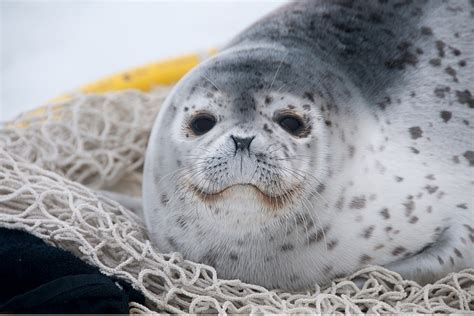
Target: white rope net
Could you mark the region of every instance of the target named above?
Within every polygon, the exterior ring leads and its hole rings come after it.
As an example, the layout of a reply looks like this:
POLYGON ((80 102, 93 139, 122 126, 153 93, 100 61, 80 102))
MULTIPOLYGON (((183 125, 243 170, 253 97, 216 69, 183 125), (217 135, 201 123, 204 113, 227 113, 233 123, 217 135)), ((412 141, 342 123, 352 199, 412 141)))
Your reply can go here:
POLYGON ((295 313, 456 313, 474 310, 474 268, 449 275, 433 284, 422 286, 382 267, 369 266, 345 279, 339 279, 323 290, 316 286, 312 291, 296 292, 270 291, 260 286, 243 283, 237 280, 220 280, 213 267, 185 260, 177 253, 163 254, 152 245, 139 218, 116 202, 96 194, 91 188, 113 188, 138 195, 141 171, 147 139, 156 114, 169 89, 162 88, 149 93, 128 91, 103 95, 80 95, 67 102, 49 106, 34 113, 26 114, 7 124, 0 132, 0 226, 25 230, 56 246, 70 251, 85 261, 98 267, 105 275, 113 275, 127 280, 137 289, 141 290, 147 299, 146 306, 135 303, 130 304, 130 313, 168 312, 173 313, 295 313), (368 280, 360 290, 351 280, 361 277, 368 280))

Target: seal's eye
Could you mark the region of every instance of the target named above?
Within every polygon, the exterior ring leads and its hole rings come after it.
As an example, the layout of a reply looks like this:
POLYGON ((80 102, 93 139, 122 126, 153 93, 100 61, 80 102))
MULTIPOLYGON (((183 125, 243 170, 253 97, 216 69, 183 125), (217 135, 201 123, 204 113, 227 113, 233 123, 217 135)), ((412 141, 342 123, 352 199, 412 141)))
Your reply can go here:
POLYGON ((213 128, 216 123, 216 119, 211 115, 202 113, 197 115, 191 120, 190 125, 191 130, 197 135, 202 135, 206 133, 213 128))
POLYGON ((302 130, 304 126, 302 120, 298 117, 294 115, 287 114, 282 116, 278 119, 278 124, 289 133, 293 135, 298 135, 302 130))

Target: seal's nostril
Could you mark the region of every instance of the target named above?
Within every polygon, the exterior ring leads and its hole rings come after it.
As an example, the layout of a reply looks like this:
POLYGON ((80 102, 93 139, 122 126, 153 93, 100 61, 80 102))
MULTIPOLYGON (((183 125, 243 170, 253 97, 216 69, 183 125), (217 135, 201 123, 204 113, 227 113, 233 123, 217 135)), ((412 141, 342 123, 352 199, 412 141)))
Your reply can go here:
POLYGON ((243 151, 246 150, 250 151, 250 145, 253 140, 254 140, 255 136, 249 137, 244 138, 238 137, 231 135, 231 137, 233 140, 235 145, 236 151, 241 150, 243 151))

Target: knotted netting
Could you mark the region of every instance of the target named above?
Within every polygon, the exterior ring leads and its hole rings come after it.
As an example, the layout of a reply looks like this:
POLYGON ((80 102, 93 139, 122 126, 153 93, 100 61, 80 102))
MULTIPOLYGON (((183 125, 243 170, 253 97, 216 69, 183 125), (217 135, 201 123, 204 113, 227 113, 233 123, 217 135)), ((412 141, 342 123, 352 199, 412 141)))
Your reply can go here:
POLYGON ((168 312, 173 313, 255 313, 259 312, 280 313, 456 313, 474 310, 474 268, 449 275, 433 284, 422 286, 382 267, 369 266, 346 278, 335 281, 327 287, 292 293, 276 290, 268 290, 260 286, 244 283, 238 280, 221 280, 213 267, 183 259, 179 253, 163 254, 149 240, 140 218, 116 202, 98 194, 94 189, 109 189, 139 196, 141 174, 148 137, 155 117, 170 88, 163 87, 148 93, 131 91, 103 94, 78 95, 62 103, 51 104, 6 123, 0 131, 0 226, 25 230, 56 246, 70 251, 83 260, 100 268, 103 273, 126 279, 148 299, 145 305, 130 303, 130 313, 168 312), (361 289, 352 281, 356 278, 367 280, 361 289))

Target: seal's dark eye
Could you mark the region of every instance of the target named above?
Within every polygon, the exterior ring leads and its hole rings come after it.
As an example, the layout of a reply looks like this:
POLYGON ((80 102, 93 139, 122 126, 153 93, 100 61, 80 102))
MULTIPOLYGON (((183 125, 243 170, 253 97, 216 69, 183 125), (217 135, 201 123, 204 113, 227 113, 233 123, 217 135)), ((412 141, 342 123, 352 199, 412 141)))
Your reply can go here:
POLYGON ((289 133, 294 135, 298 135, 301 130, 303 129, 304 125, 300 118, 294 115, 284 115, 278 119, 278 124, 289 133))
POLYGON ((191 120, 190 125, 191 130, 197 135, 202 135, 206 133, 213 128, 216 123, 216 120, 212 115, 208 114, 198 114, 191 120))

